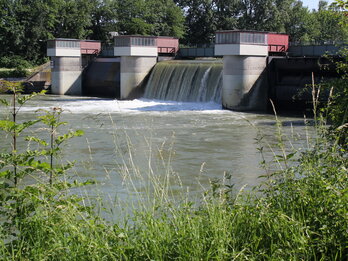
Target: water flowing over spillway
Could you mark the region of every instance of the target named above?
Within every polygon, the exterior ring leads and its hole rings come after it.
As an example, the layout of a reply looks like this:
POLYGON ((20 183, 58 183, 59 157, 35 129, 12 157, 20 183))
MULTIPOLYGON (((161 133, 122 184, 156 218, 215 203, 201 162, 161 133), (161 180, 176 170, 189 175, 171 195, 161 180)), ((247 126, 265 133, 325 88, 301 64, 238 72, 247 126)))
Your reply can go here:
POLYGON ((196 61, 167 61, 158 63, 154 68, 147 83, 144 96, 145 98, 163 100, 198 102, 206 102, 213 101, 221 104, 222 72, 223 66, 222 62, 218 60, 210 61, 196 61))

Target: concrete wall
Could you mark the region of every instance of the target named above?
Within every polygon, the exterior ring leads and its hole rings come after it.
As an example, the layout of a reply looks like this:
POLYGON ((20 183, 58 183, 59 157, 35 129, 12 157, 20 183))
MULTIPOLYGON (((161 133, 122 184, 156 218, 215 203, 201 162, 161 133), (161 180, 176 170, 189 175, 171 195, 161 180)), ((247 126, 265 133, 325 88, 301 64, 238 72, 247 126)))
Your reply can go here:
POLYGON ((120 58, 97 58, 88 65, 83 74, 83 94, 88 96, 107 97, 120 98, 120 58))
POLYGON ((224 58, 223 75, 222 104, 224 108, 235 110, 252 110, 260 106, 260 103, 263 103, 266 98, 259 89, 262 84, 263 77, 266 67, 266 57, 258 56, 245 56, 225 55, 224 58), (252 91, 254 94, 254 98, 253 102, 251 97, 252 91), (245 99, 249 99, 248 103, 245 103, 245 99), (255 92, 260 92, 256 94, 255 92))
POLYGON ((51 74, 52 85, 51 90, 52 94, 65 95, 65 94, 70 95, 82 95, 81 80, 81 57, 52 57, 53 66, 51 74))
MULTIPOLYGON (((315 85, 317 84, 340 77, 335 68, 334 64, 328 60, 323 58, 316 58, 294 57, 289 58, 283 57, 269 57, 268 69, 269 87, 269 97, 273 102, 277 110, 281 111, 284 110, 299 111, 304 112, 307 110, 312 111, 312 75, 313 73, 315 85)), ((328 91, 321 87, 320 95, 323 103, 327 103, 328 91)))
POLYGON ((140 88, 142 83, 153 67, 157 61, 157 57, 140 57, 123 56, 121 59, 121 69, 120 80, 121 84, 120 89, 120 99, 129 99, 133 98, 134 93, 140 88))

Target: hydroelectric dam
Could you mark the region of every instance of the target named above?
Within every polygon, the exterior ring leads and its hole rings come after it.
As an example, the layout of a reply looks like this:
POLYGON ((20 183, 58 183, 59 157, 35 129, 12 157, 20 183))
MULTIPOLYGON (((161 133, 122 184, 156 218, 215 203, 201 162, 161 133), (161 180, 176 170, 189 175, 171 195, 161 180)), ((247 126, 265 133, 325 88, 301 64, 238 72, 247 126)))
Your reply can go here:
POLYGON ((288 35, 264 32, 232 30, 234 31, 216 31, 215 44, 213 50, 205 50, 199 54, 199 49, 180 50, 178 39, 170 37, 140 36, 128 35, 114 37, 114 47, 108 52, 101 52, 100 42, 71 39, 57 39, 49 41, 47 47, 47 55, 51 57, 51 93, 62 95, 79 95, 109 97, 119 99, 133 99, 142 97, 152 99, 191 102, 206 102, 210 101, 221 104, 223 108, 240 111, 265 111, 270 108, 270 100, 280 109, 290 109, 303 110, 312 100, 309 85, 313 82, 318 83, 324 80, 328 80, 338 76, 333 69, 323 70, 321 65, 329 62, 321 57, 326 51, 333 54, 337 51, 337 47, 319 47, 289 46, 288 35))

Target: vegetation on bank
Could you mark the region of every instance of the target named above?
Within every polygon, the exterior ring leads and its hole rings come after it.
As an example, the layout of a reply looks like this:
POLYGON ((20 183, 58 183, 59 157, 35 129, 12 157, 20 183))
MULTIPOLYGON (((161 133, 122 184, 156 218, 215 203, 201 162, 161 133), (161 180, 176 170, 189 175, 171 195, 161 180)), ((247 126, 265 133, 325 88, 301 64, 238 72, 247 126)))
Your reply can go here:
POLYGON ((30 72, 27 69, 19 67, 19 68, 12 69, 4 68, 0 68, 0 78, 20 78, 28 76, 30 72))
MULTIPOLYGON (((60 121, 61 110, 57 108, 47 111, 39 111, 36 119, 18 121, 18 116, 21 107, 35 95, 21 95, 19 83, 1 82, 1 88, 10 90, 13 94, 10 99, 1 99, 10 116, 0 121, 0 128, 11 141, 7 147, 1 146, 0 159, 0 258, 6 260, 215 260, 348 260, 348 168, 347 137, 348 129, 347 110, 347 70, 342 79, 332 82, 326 86, 313 86, 314 97, 318 97, 319 89, 326 88, 332 89, 328 105, 321 106, 315 98, 315 134, 308 138, 306 150, 287 150, 287 137, 282 133, 280 121, 277 132, 278 143, 277 148, 269 147, 275 152, 272 162, 262 162, 266 172, 262 185, 250 192, 234 191, 230 175, 226 174, 221 182, 213 182, 210 191, 203 192, 198 203, 184 197, 177 201, 167 194, 169 184, 154 178, 151 191, 158 192, 144 196, 148 201, 134 209, 120 220, 110 222, 97 212, 92 199, 73 194, 75 188, 92 185, 91 181, 80 182, 70 180, 69 171, 73 163, 60 163, 59 158, 61 146, 71 138, 82 135, 82 131, 71 131, 61 134, 61 127, 66 124, 60 121), (36 127, 46 131, 47 135, 33 136, 28 130, 36 127), (19 138, 29 143, 24 147, 18 147, 19 138), (326 125, 329 119, 331 126, 326 125)), ((261 154, 269 145, 264 137, 259 140, 261 154)), ((343 60, 338 65, 338 70, 346 70, 347 62, 343 60)))
POLYGON ((32 63, 29 62, 22 57, 17 55, 15 55, 5 56, 7 55, 0 57, 0 78, 13 78, 24 77, 28 76, 30 72, 30 68, 34 67, 32 63))

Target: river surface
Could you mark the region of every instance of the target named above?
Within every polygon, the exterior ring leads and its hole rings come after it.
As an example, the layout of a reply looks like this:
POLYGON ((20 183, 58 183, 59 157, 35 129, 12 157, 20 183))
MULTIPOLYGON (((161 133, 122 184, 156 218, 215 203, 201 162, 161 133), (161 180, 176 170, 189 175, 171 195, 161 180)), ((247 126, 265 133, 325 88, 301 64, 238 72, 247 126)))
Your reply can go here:
MULTIPOLYGON (((85 136, 72 139, 63 149, 63 160, 76 161, 76 165, 70 174, 75 178, 94 179, 98 184, 87 189, 89 195, 100 195, 111 200, 124 197, 133 192, 146 192, 148 183, 157 182, 170 190, 175 195, 187 191, 193 194, 200 193, 209 187, 212 180, 223 179, 224 173, 230 174, 237 190, 242 187, 251 188, 260 183, 259 176, 265 174, 259 163, 262 159, 257 149, 260 145, 256 142, 260 132, 270 144, 277 143, 275 119, 273 115, 234 112, 221 109, 221 105, 214 103, 194 103, 174 102, 142 99, 130 101, 81 97, 51 96, 37 97, 21 108, 20 119, 32 119, 39 108, 49 110, 53 107, 63 108, 62 120, 69 123, 67 128, 84 130, 85 136)), ((305 129, 300 118, 283 117, 285 137, 295 136, 294 146, 302 146, 306 141, 305 129)), ((47 136, 42 128, 35 132, 42 137, 47 136)), ((8 143, 9 138, 1 135, 2 145, 8 143)), ((1 117, 4 117, 5 109, 1 107, 1 117)), ((270 157, 270 149, 265 149, 270 157)))

